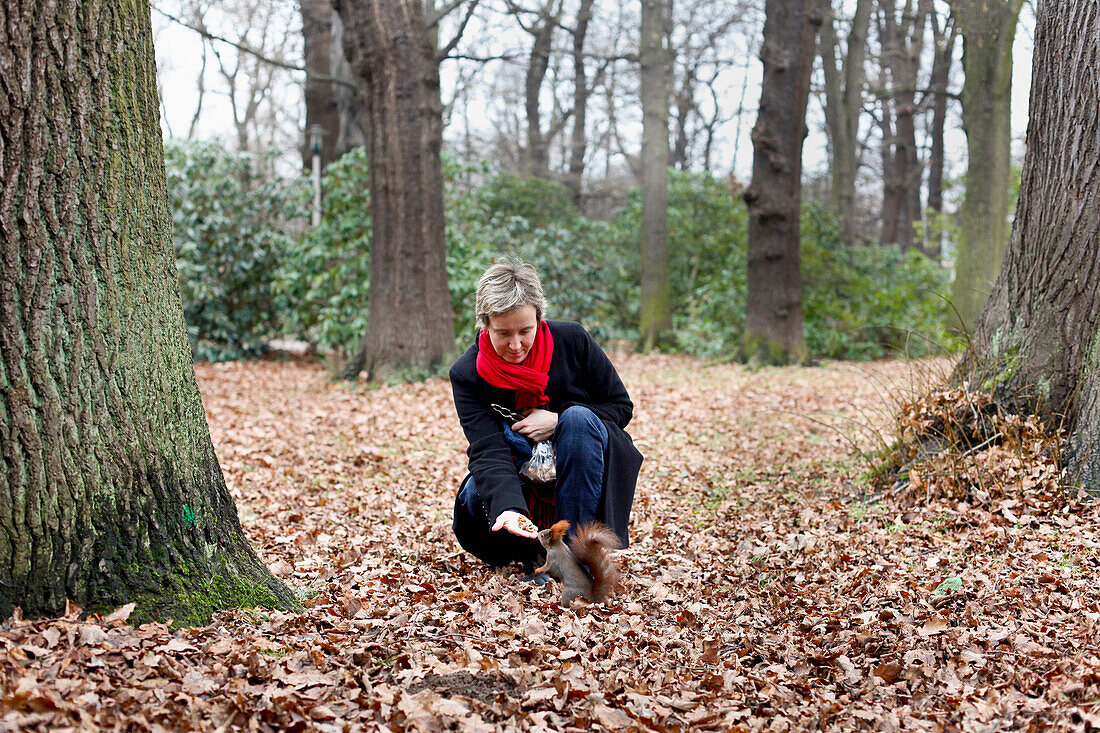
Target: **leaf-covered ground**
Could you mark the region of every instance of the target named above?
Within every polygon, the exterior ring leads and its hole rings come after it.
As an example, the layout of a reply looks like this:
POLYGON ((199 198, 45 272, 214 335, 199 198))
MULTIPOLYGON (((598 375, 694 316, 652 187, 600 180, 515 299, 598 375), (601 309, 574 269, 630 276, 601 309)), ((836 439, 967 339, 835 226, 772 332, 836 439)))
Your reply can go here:
MULTIPOLYGON (((202 365, 198 372, 217 449, 247 532, 271 570, 310 598, 302 615, 246 610, 223 613, 207 627, 176 630, 152 623, 136 629, 117 619, 19 620, 0 623, 0 727, 5 729, 264 730, 789 730, 793 729, 980 730, 1087 728, 1100 721, 1100 588, 1096 581, 1100 536, 1096 506, 1049 490, 1054 469, 1026 451, 993 444, 911 471, 913 483, 876 491, 859 477, 867 468, 852 448, 872 449, 902 433, 893 417, 903 396, 931 384, 944 363, 829 364, 818 368, 757 371, 678 358, 619 355, 615 360, 638 408, 630 430, 647 457, 635 506, 631 548, 620 555, 628 580, 624 595, 606 605, 557 606, 558 588, 525 583, 513 572, 489 571, 460 551, 449 532, 451 501, 465 469, 464 445, 445 382, 379 388, 331 383, 321 367, 286 363, 202 365), (968 477, 962 486, 944 478, 952 471, 968 477)), ((912 428, 928 416, 911 405, 901 423, 912 428)))

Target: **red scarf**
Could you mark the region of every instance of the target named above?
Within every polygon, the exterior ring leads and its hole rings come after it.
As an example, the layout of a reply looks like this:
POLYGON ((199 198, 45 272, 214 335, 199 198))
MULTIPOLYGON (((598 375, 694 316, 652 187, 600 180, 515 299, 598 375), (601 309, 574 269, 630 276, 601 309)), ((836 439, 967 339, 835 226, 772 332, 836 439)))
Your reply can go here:
POLYGON ((516 390, 516 409, 520 411, 530 408, 546 406, 550 400, 545 393, 548 382, 548 373, 553 351, 553 339, 545 321, 540 321, 532 347, 522 363, 514 364, 506 361, 494 350, 487 330, 480 330, 478 344, 479 350, 476 362, 476 370, 481 377, 495 387, 516 390))

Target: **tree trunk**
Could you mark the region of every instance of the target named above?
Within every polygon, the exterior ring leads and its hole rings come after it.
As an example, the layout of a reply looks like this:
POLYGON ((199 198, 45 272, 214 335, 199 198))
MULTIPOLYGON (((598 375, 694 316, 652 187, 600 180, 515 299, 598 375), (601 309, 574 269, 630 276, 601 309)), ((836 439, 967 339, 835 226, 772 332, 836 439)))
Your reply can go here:
POLYGON ((562 3, 558 0, 549 0, 540 8, 536 21, 529 27, 524 27, 532 37, 533 41, 525 77, 525 109, 527 124, 526 170, 529 175, 540 178, 549 178, 548 140, 542 129, 541 104, 541 92, 549 66, 553 35, 560 22, 562 3))
POLYGON ((802 326, 800 260, 800 220, 802 145, 807 134, 806 113, 817 29, 821 22, 816 0, 766 0, 764 38, 761 56, 764 68, 758 117, 752 133, 754 153, 752 182, 743 195, 749 210, 748 288, 744 356, 751 364, 785 364, 806 362, 808 354, 802 326))
POLYGON ((303 45, 306 74, 304 93, 306 117, 307 142, 303 146, 303 168, 308 170, 312 165, 312 152, 308 143, 309 132, 313 125, 320 125, 324 132, 320 154, 322 167, 326 166, 337 158, 336 151, 337 138, 340 127, 340 110, 333 84, 318 78, 332 75, 332 60, 334 48, 333 20, 336 16, 330 0, 299 0, 299 4, 303 27, 303 45))
POLYGON ((572 200, 578 211, 583 211, 583 179, 587 142, 587 105, 591 91, 587 79, 584 50, 588 27, 592 17, 593 0, 581 0, 577 13, 575 27, 572 34, 573 38, 574 89, 573 100, 573 122, 571 138, 568 183, 572 200))
POLYGON ((1009 181, 1011 170, 1011 140, 1010 117, 1011 107, 1012 49, 1022 0, 952 0, 951 4, 963 39, 963 63, 965 78, 961 96, 963 126, 967 136, 968 163, 965 194, 960 210, 960 238, 956 260, 956 275, 952 290, 952 300, 965 329, 971 328, 987 299, 1003 258, 1008 238, 1009 181))
MULTIPOLYGON (((369 126, 367 115, 367 100, 368 92, 364 85, 358 83, 354 88, 341 84, 330 84, 331 92, 335 97, 340 113, 334 153, 337 160, 354 148, 365 147, 369 144, 367 133, 369 126)), ((332 20, 332 28, 333 40, 330 65, 332 77, 355 80, 355 76, 352 72, 344 51, 344 24, 339 14, 333 9, 332 20)), ((329 0, 330 7, 333 0, 329 0)))
POLYGON ((837 40, 831 0, 820 0, 824 20, 821 29, 820 48, 825 80, 825 104, 826 124, 832 157, 830 168, 832 208, 840 225, 842 241, 850 245, 855 239, 856 182, 858 167, 858 134, 866 76, 864 65, 867 49, 867 37, 873 0, 858 0, 849 30, 842 70, 837 64, 837 40))
POLYGON ((926 21, 930 6, 928 0, 920 0, 915 9, 913 0, 906 0, 899 21, 895 0, 880 0, 882 19, 880 30, 883 57, 882 66, 889 74, 889 82, 882 91, 882 112, 884 184, 881 241, 899 245, 904 251, 913 245, 916 223, 920 221, 922 176, 916 142, 916 94, 926 21))
POLYGON ((680 170, 688 170, 688 148, 689 144, 688 119, 695 105, 696 70, 693 65, 686 63, 680 83, 673 93, 676 111, 676 126, 674 140, 670 153, 669 165, 680 170))
POLYGON ((998 399, 1023 411, 1037 410, 1042 415, 1059 419, 1071 430, 1066 475, 1095 491, 1100 489, 1100 251, 1100 201, 1095 184, 1100 177, 1100 116, 1095 71, 1100 52, 1100 6, 1091 2, 1057 2, 1050 0, 1038 3, 1027 146, 1017 214, 1004 266, 979 321, 974 338, 975 351, 960 362, 955 374, 993 385, 998 399))
POLYGON ((303 168, 308 170, 312 165, 312 153, 308 139, 309 129, 316 123, 324 130, 321 153, 322 168, 338 159, 353 148, 366 145, 364 110, 365 90, 350 88, 343 84, 333 83, 332 78, 352 78, 342 47, 343 25, 330 0, 298 0, 302 17, 306 78, 304 96, 306 116, 306 134, 302 144, 303 168))
POLYGON ((641 0, 640 54, 643 133, 641 156, 642 211, 641 216, 641 273, 639 350, 648 351, 663 344, 671 329, 671 294, 667 231, 669 138, 669 101, 671 56, 668 45, 668 34, 671 21, 671 0, 641 0))
POLYGON ((915 13, 911 1, 906 3, 899 35, 902 44, 899 49, 901 53, 892 60, 893 68, 892 75, 897 89, 894 108, 897 121, 897 141, 896 154, 899 161, 902 205, 897 234, 897 244, 905 251, 914 245, 917 224, 921 221, 922 208, 921 199, 922 170, 917 147, 915 117, 917 109, 916 95, 927 17, 930 7, 930 0, 919 0, 915 13))
MULTIPOLYGON (((927 202, 928 210, 937 216, 943 213, 943 178, 945 157, 944 136, 948 96, 947 91, 957 33, 951 20, 946 18, 941 28, 934 10, 932 15, 935 52, 930 80, 930 89, 934 97, 932 101, 932 119, 929 135, 931 141, 928 163, 927 202)), ((927 255, 938 263, 942 254, 942 235, 937 227, 932 227, 928 230, 935 236, 934 240, 926 239, 924 246, 927 255)))
POLYGON ((215 456, 193 370, 177 280, 160 132, 149 6, 146 2, 61 3, 28 0, 0 5, 0 169, 3 175, 0 217, 0 408, 3 435, 0 468, 0 618, 18 607, 30 616, 61 614, 68 598, 96 612, 134 601, 137 620, 173 618, 177 623, 205 623, 213 610, 242 605, 296 606, 292 593, 271 575, 248 545, 215 456))
POLYGON ((338 8, 345 23, 345 50, 355 75, 364 80, 368 91, 368 113, 372 230, 368 325, 362 344, 346 370, 347 378, 354 378, 365 369, 369 379, 386 374, 411 376, 424 373, 442 365, 454 346, 453 312, 448 291, 444 231, 441 153, 442 141, 442 109, 436 48, 426 25, 421 0, 396 0, 384 4, 339 0, 338 8))

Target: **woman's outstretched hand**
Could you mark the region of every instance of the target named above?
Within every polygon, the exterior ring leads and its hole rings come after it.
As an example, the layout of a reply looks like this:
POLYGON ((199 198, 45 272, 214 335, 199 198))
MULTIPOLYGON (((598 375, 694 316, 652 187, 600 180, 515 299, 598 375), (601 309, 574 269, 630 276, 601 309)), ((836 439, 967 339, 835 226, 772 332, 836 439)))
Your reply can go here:
POLYGON ((548 439, 553 436, 558 420, 557 413, 537 408, 527 413, 524 419, 512 425, 512 430, 536 442, 548 439))
POLYGON ((515 511, 508 510, 501 513, 490 530, 494 532, 504 529, 514 535, 532 539, 537 538, 538 534, 538 529, 527 516, 515 511))

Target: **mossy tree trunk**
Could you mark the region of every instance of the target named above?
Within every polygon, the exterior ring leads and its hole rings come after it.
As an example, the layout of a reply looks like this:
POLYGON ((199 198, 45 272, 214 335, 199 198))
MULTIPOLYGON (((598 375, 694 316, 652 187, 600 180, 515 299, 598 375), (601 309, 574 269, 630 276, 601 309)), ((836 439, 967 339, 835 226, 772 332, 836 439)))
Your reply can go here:
POLYGON ((808 352, 803 332, 800 263, 800 220, 802 145, 807 134, 806 113, 817 29, 822 20, 817 0, 767 0, 762 50, 763 76, 758 117, 752 133, 754 153, 752 182, 743 195, 749 211, 748 291, 744 347, 745 359, 752 364, 789 364, 806 362, 808 352))
POLYGON ((367 94, 372 230, 368 323, 363 342, 344 375, 352 379, 365 370, 368 377, 422 374, 443 364, 454 347, 454 324, 446 271, 441 153, 443 124, 438 63, 434 35, 427 26, 421 0, 396 0, 387 3, 340 0, 336 5, 345 24, 344 47, 355 76, 365 81, 367 94))
POLYGON ((643 126, 640 161, 641 171, 642 207, 640 229, 640 278, 639 351, 649 351, 665 343, 671 332, 671 292, 667 229, 669 142, 669 101, 673 57, 669 45, 672 11, 671 0, 640 0, 640 86, 643 126))
POLYGON ((968 164, 964 197, 959 212, 959 241, 956 259, 956 275, 952 290, 952 301, 965 329, 970 330, 988 298, 1008 245, 1011 160, 1011 86, 1013 63, 1012 51, 1022 0, 951 0, 950 4, 963 39, 963 63, 965 79, 961 94, 962 121, 967 138, 968 164))
POLYGON ((215 456, 193 370, 176 274, 161 138, 148 3, 117 0, 77 3, 13 0, 0 6, 0 385, 0 617, 19 607, 29 616, 63 613, 67 597, 94 611, 136 601, 139 618, 172 618, 181 623, 206 620, 214 609, 242 605, 295 606, 291 592, 270 574, 248 545, 215 456))
POLYGON ((1063 421, 1070 429, 1068 476, 1095 490, 1100 489, 1100 187, 1100 107, 1096 71, 1100 62, 1100 6, 1095 2, 1040 2, 1037 19, 1027 146, 1018 209, 1006 260, 974 334, 974 348, 957 366, 956 378, 971 380, 992 388, 1001 403, 1063 421))

